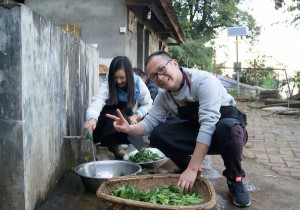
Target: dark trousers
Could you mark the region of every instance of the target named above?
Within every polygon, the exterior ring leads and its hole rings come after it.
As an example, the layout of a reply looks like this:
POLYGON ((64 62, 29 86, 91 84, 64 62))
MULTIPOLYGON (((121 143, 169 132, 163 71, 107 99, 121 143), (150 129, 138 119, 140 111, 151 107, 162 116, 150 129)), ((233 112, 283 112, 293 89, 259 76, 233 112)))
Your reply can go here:
MULTIPOLYGON (((109 107, 105 106, 99 116, 95 130, 93 132, 93 137, 94 143, 96 143, 101 142, 101 146, 106 146, 110 147, 115 145, 118 144, 129 144, 129 142, 127 139, 127 134, 118 132, 115 129, 113 125, 113 120, 105 116, 108 113, 113 115, 117 115, 115 107, 109 107)), ((123 113, 123 114, 127 120, 128 119, 126 114, 123 113)))
POLYGON ((122 102, 118 102, 120 103, 116 106, 105 106, 101 112, 97 123, 96 128, 93 132, 93 139, 94 143, 98 143, 101 142, 101 146, 111 147, 115 145, 122 144, 133 144, 135 148, 139 150, 143 147, 144 147, 144 142, 143 137, 137 136, 132 136, 121 132, 117 132, 114 127, 113 124, 114 120, 111 119, 107 117, 106 116, 107 113, 117 116, 117 114, 116 110, 118 107, 121 111, 125 119, 129 122, 129 116, 133 115, 132 109, 130 109, 126 108, 126 103, 122 102))
MULTIPOLYGON (((186 169, 188 165, 190 158, 194 151, 196 143, 196 139, 199 131, 199 124, 194 122, 185 121, 181 122, 168 124, 168 123, 161 124, 154 128, 149 138, 151 146, 158 148, 160 150, 168 157, 181 169, 186 169)), ((216 129, 213 135, 211 144, 209 148, 208 154, 220 154, 224 162, 225 168, 223 175, 230 180, 235 180, 236 177, 240 176, 244 177, 245 173, 241 165, 243 148, 248 139, 246 128, 240 124, 234 123, 237 121, 229 117, 221 120, 216 124, 216 129)))

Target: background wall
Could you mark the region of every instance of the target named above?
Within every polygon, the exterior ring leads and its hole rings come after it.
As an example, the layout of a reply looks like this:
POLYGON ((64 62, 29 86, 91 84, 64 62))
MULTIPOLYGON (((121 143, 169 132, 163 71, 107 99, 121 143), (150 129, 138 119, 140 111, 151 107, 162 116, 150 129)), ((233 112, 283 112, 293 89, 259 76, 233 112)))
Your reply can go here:
POLYGON ((26 0, 24 4, 33 10, 46 17, 56 24, 69 23, 77 23, 81 25, 81 38, 85 43, 92 44, 98 44, 99 57, 104 58, 111 58, 125 53, 125 34, 120 33, 120 27, 127 27, 127 11, 125 3, 125 0, 50 0, 26 0))
POLYGON ((99 52, 99 64, 103 65, 108 68, 112 59, 116 56, 121 55, 126 55, 131 61, 133 66, 137 66, 144 70, 144 63, 147 56, 152 52, 159 50, 160 42, 157 36, 153 33, 145 40, 145 32, 144 25, 140 24, 137 27, 137 20, 131 24, 133 30, 128 30, 129 26, 128 21, 133 20, 129 18, 130 13, 127 8, 125 0, 50 0, 26 0, 25 5, 35 11, 51 20, 55 24, 59 25, 63 24, 66 25, 75 24, 77 34, 80 34, 80 37, 85 43, 95 45, 99 52), (125 28, 125 32, 121 34, 120 29, 121 27, 125 28))
POLYGON ((0 6, 0 132, 0 163, 1 167, 0 192, 0 209, 34 209, 41 205, 44 201, 57 186, 67 173, 71 163, 81 158, 82 150, 88 150, 86 143, 78 140, 64 140, 63 135, 82 135, 82 125, 85 119, 85 112, 91 98, 99 83, 98 68, 98 51, 77 38, 64 31, 46 19, 25 6, 16 6, 10 9, 0 6))
MULTIPOLYGON (((136 67, 137 65, 137 35, 137 31, 133 32, 127 31, 125 41, 125 51, 124 55, 125 55, 129 58, 132 63, 133 67, 136 67)), ((136 26, 136 23, 135 24, 136 26)))

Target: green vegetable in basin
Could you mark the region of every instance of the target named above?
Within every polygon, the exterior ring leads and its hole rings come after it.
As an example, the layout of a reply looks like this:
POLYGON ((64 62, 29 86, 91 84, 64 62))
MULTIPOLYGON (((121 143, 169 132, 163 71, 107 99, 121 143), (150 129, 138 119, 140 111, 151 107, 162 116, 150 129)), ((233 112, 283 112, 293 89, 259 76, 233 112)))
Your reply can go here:
POLYGON ((144 148, 143 147, 140 151, 133 155, 129 157, 129 160, 133 162, 141 163, 152 162, 157 161, 162 159, 163 158, 158 155, 159 154, 154 153, 151 151, 144 148))

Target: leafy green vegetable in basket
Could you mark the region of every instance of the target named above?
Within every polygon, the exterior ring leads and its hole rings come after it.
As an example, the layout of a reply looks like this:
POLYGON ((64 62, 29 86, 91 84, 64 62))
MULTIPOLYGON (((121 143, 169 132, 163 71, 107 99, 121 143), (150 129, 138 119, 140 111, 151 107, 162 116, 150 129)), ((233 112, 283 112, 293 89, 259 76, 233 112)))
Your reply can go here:
POLYGON ((200 198, 200 195, 195 192, 190 193, 186 194, 183 194, 181 190, 179 189, 174 185, 170 185, 161 187, 157 187, 153 189, 148 190, 144 192, 141 191, 137 188, 129 184, 130 185, 123 186, 116 189, 111 192, 111 195, 127 199, 139 201, 148 202, 155 204, 168 205, 181 206, 194 205, 198 205, 203 203, 204 202, 202 198, 200 198))
POLYGON ((141 198, 143 197, 143 193, 138 189, 134 187, 131 185, 125 185, 127 186, 122 186, 116 189, 111 192, 111 195, 122 198, 134 200, 140 201, 140 197, 141 198))
POLYGON ((150 150, 148 150, 144 148, 143 147, 140 151, 129 157, 129 160, 133 162, 141 163, 157 161, 163 158, 158 155, 159 154, 154 153, 150 150))

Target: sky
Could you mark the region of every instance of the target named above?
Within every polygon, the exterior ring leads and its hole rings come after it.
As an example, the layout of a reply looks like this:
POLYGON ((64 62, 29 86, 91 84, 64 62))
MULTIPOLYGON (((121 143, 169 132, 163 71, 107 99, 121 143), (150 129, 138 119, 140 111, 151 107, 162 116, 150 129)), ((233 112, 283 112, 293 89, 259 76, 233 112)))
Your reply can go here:
MULTIPOLYGON (((239 62, 242 62, 242 67, 247 67, 246 60, 251 60, 257 57, 257 55, 265 55, 273 57, 267 65, 276 68, 286 68, 289 75, 293 75, 295 71, 300 71, 300 27, 296 28, 292 25, 284 23, 284 20, 292 18, 292 14, 284 12, 284 8, 277 10, 275 8, 274 0, 248 0, 248 3, 243 5, 243 6, 256 20, 258 24, 262 27, 262 31, 259 37, 259 41, 253 48, 253 53, 249 53, 247 44, 242 39, 238 45, 238 58, 239 62), (276 21, 281 23, 275 25, 276 21)), ((216 59, 217 63, 226 62, 226 67, 232 67, 234 62, 236 61, 236 50, 235 37, 228 37, 227 30, 225 30, 220 32, 219 37, 216 42, 218 44, 224 44, 226 47, 222 49, 217 47, 216 52, 216 59)), ((291 3, 291 0, 284 0, 287 4, 291 3)))

